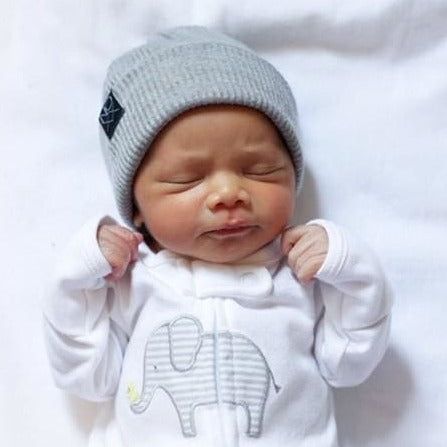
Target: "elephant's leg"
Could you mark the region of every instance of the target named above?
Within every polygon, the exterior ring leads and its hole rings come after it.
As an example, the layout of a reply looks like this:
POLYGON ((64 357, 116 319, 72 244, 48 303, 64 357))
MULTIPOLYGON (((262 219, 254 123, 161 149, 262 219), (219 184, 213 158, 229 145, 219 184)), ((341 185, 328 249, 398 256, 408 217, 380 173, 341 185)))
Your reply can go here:
POLYGON ((175 404, 178 413, 179 419, 184 436, 193 437, 197 435, 195 424, 194 415, 194 406, 191 402, 187 401, 178 401, 175 404))
POLYGON ((263 405, 256 404, 252 404, 246 406, 248 421, 247 435, 251 437, 258 437, 261 435, 264 409, 263 405))

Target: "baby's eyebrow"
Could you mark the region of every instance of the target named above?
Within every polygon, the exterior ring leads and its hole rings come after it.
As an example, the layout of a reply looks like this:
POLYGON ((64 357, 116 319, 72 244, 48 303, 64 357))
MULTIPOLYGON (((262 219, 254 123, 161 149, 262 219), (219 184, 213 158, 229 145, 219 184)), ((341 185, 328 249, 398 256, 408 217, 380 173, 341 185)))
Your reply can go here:
POLYGON ((211 157, 208 155, 202 155, 186 154, 188 155, 183 155, 178 158, 178 162, 182 165, 188 164, 193 165, 197 165, 208 161, 211 157))
POLYGON ((252 145, 246 146, 241 149, 241 155, 249 161, 256 160, 260 158, 264 159, 275 160, 278 158, 278 153, 272 150, 272 145, 268 144, 258 144, 256 145, 252 145))

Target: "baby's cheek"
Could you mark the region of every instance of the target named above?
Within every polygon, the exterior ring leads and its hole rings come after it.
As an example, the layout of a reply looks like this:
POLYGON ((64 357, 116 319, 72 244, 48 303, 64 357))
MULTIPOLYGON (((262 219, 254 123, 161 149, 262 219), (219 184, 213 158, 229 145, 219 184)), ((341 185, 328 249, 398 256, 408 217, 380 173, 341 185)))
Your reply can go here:
POLYGON ((155 239, 161 244, 167 248, 174 249, 175 247, 183 245, 190 236, 194 212, 191 207, 181 201, 165 198, 165 199, 153 205, 150 210, 149 215, 149 224, 150 230, 155 239))
POLYGON ((266 212, 269 218, 281 225, 282 223, 287 224, 293 215, 295 207, 295 192, 286 188, 276 188, 268 192, 264 195, 266 208, 266 212))

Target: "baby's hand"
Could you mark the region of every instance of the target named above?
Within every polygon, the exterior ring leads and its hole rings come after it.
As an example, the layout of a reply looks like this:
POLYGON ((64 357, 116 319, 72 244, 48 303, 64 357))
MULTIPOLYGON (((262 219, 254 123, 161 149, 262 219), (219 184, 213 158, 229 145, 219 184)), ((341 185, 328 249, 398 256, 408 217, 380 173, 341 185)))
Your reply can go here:
POLYGON ((132 231, 119 225, 109 225, 105 224, 100 226, 97 232, 97 239, 100 249, 112 268, 112 273, 106 276, 105 279, 115 280, 120 279, 125 273, 130 262, 137 260, 138 252, 138 245, 143 241, 143 237, 140 233, 132 231))
POLYGON ((281 247, 284 254, 288 256, 288 264, 292 269, 300 282, 306 283, 311 280, 321 267, 326 257, 328 250, 328 237, 324 228, 318 225, 299 225, 285 231, 282 236, 281 243, 281 247))

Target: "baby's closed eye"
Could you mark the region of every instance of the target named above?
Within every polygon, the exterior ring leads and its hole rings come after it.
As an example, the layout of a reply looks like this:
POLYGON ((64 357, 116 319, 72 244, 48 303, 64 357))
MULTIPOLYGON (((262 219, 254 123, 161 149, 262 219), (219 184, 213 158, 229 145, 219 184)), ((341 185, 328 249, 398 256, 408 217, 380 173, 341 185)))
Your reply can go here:
POLYGON ((184 177, 172 178, 162 181, 162 183, 181 184, 188 184, 197 182, 203 179, 201 178, 203 177, 191 176, 186 176, 184 177))
POLYGON ((282 166, 255 166, 245 170, 245 174, 252 175, 266 175, 278 172, 285 168, 282 166))

